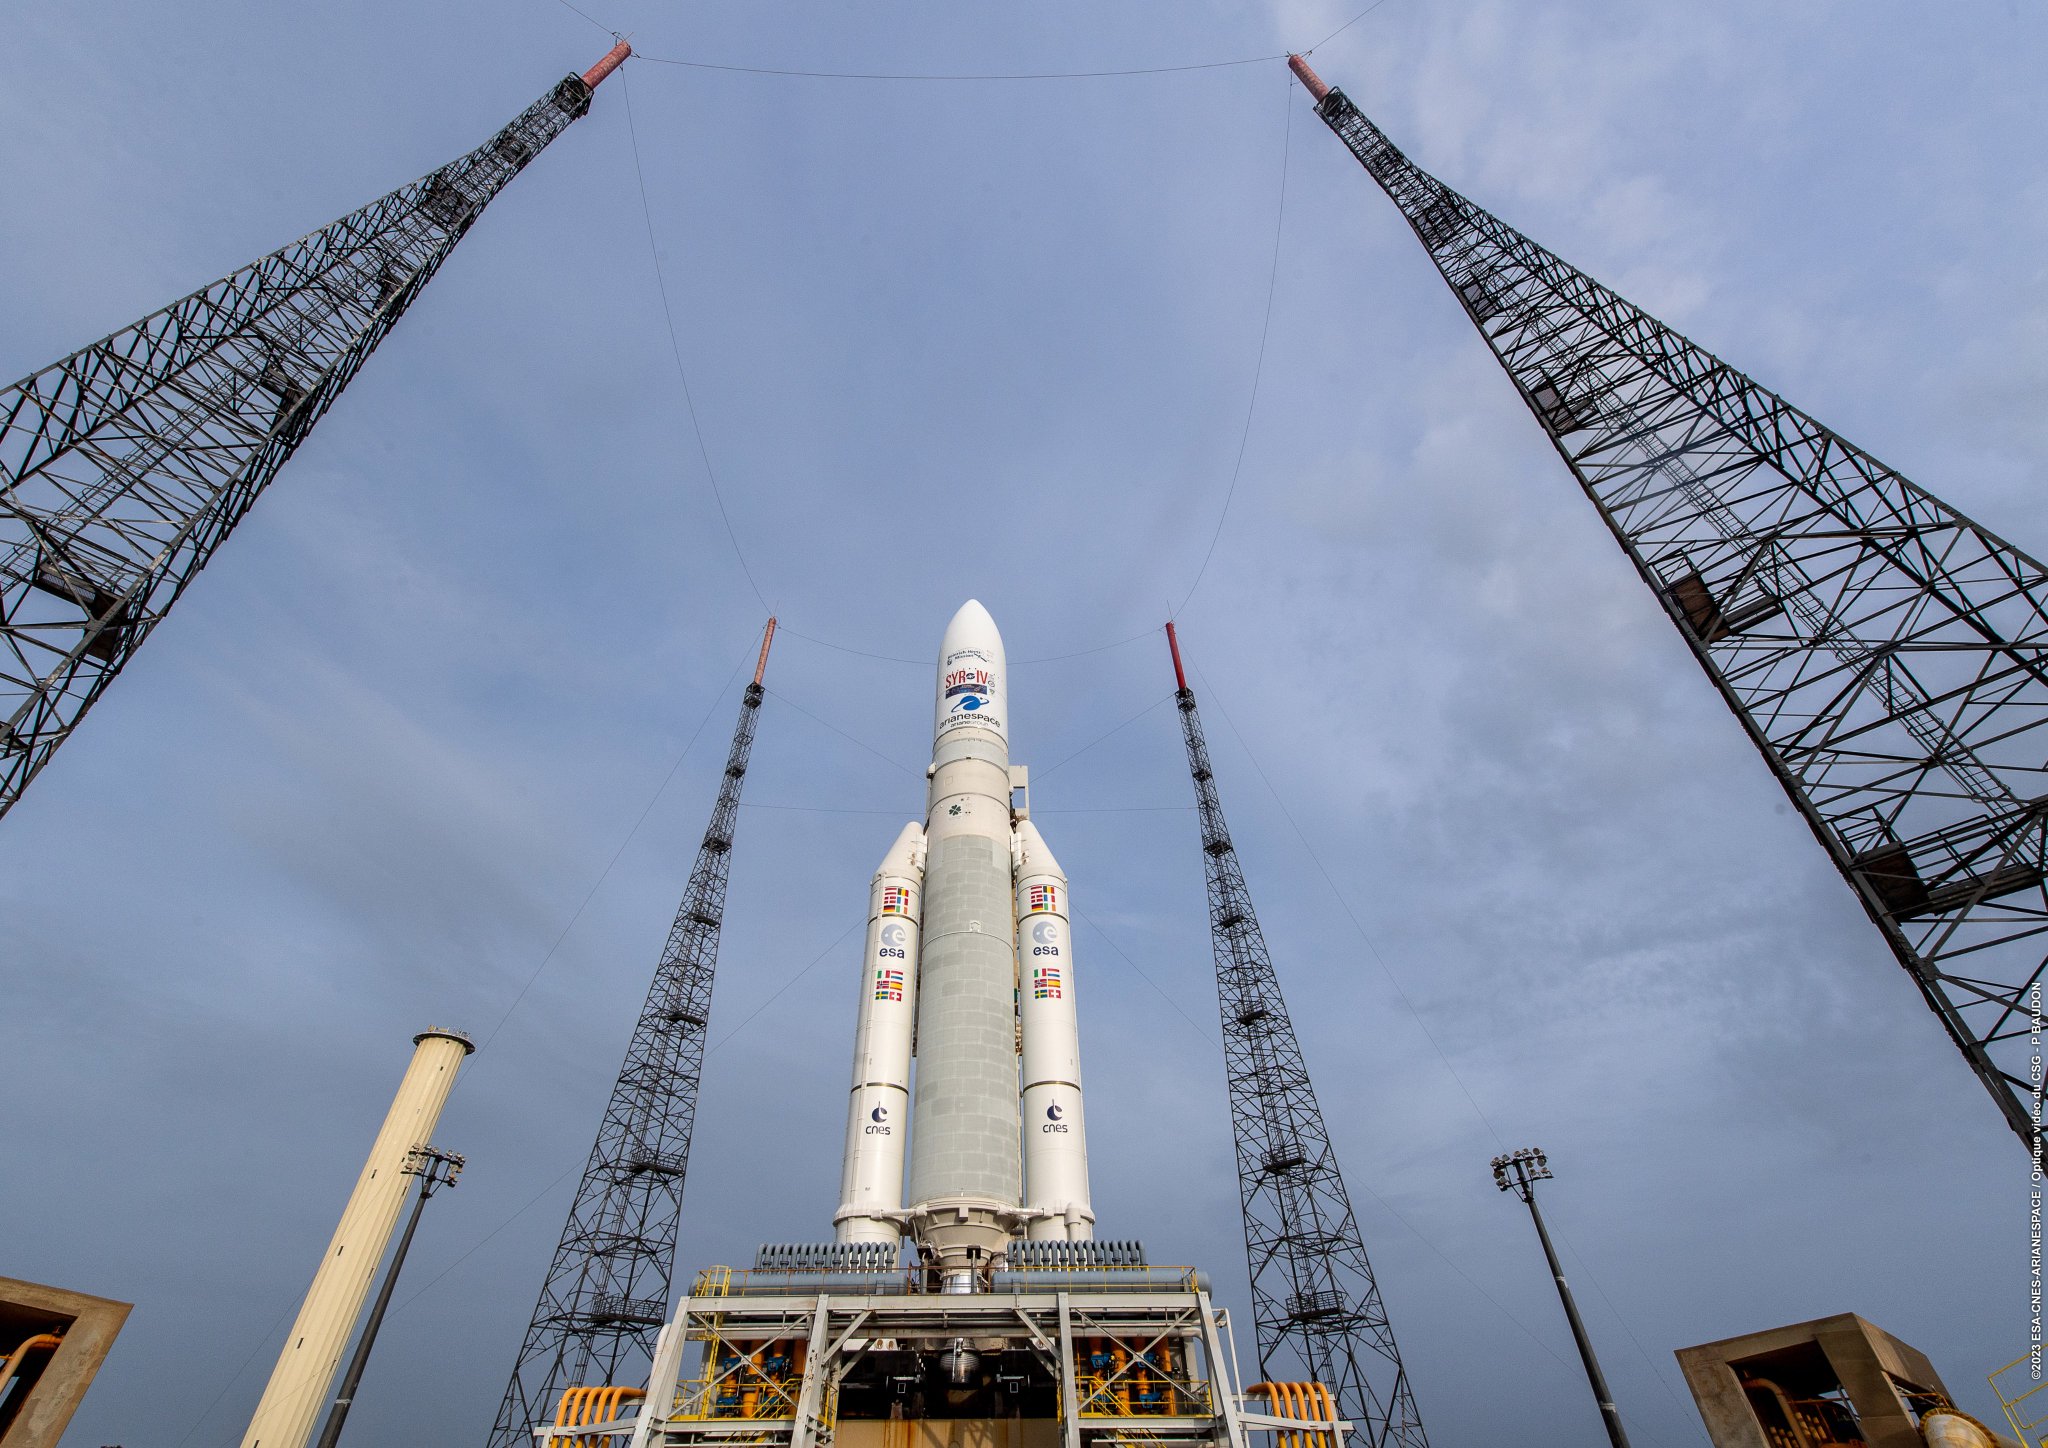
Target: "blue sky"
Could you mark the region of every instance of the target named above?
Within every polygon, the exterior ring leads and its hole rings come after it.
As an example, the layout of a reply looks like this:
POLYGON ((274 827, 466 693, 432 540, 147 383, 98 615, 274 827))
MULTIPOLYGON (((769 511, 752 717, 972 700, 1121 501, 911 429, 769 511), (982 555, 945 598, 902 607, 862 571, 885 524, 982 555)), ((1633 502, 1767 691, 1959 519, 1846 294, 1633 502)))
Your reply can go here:
MULTIPOLYGON (((1133 78, 1001 83, 824 81, 636 62, 501 198, 0 832, 11 1170, 0 1181, 10 1272, 138 1303, 67 1443, 233 1444, 409 1049, 430 1021, 483 1040, 439 1133, 472 1167, 430 1213, 351 1427, 365 1441, 484 1434, 701 829, 763 610, 733 548, 784 620, 741 827, 681 1256, 685 1270, 829 1230, 867 876, 920 799, 931 675, 927 661, 962 598, 986 601, 1019 661, 1012 684, 1013 744, 1081 911, 1079 983, 1101 1229, 1206 1267, 1241 1302, 1241 1260, 1196 844, 1159 622, 1179 605, 1231 819, 1431 1433, 1445 1444, 1510 1433, 1538 1448, 1582 1443, 1596 1424, 1528 1224, 1485 1170, 1503 1146, 1544 1145, 1560 1174, 1545 1200, 1622 1407, 1644 1448, 1704 1441, 1669 1356, 1680 1345, 1855 1310, 1926 1351, 1978 1416, 1994 1413, 1982 1377, 2026 1346, 2024 1157, 1528 418, 1390 205, 1312 114, 1277 62, 1133 78), (650 252, 649 215, 730 538, 685 416, 650 252), (1244 434, 1278 222, 1280 261, 1256 413, 1244 434)), ((2048 29, 2034 6, 1389 0, 1313 58, 1425 166, 2023 547, 2048 548, 2042 69, 2048 29)), ((625 29, 648 56, 784 69, 957 73, 1122 69, 1268 56, 1326 35, 1354 12, 1331 4, 681 5, 550 1, 306 7, 90 0, 6 11, 0 370, 17 377, 466 150, 625 29)))

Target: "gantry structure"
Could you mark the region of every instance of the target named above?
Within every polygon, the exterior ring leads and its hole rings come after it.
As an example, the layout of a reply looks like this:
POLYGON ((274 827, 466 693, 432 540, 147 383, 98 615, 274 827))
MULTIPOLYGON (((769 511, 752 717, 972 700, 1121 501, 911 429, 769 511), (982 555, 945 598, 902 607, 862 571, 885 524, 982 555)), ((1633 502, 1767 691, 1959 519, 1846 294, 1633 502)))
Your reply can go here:
POLYGON ((593 89, 631 53, 623 40, 587 73, 567 76, 481 147, 0 391, 0 816, 11 808, 242 518, 501 189, 590 106, 593 89))
POLYGON ((1195 696, 1187 682, 1175 624, 1165 626, 1177 684, 1175 697, 1196 798, 1260 1376, 1269 1381, 1299 1379, 1322 1384, 1332 1393, 1351 1448, 1426 1448, 1426 1436, 1335 1152, 1222 809, 1195 696))
POLYGON ((715 804, 624 1058, 488 1440, 490 1448, 530 1448, 534 1431, 556 1423, 567 1393, 646 1381, 671 1301, 681 1206, 700 1085, 738 812, 764 694, 763 678, 777 623, 768 620, 753 677, 743 694, 715 804))
POLYGON ((2042 1160, 2032 1028, 2039 1011, 2048 923, 2048 781, 2048 568, 1419 168, 1347 97, 1294 55, 1289 62, 1326 124, 1395 203, 1518 394, 2015 1133, 2042 1160))

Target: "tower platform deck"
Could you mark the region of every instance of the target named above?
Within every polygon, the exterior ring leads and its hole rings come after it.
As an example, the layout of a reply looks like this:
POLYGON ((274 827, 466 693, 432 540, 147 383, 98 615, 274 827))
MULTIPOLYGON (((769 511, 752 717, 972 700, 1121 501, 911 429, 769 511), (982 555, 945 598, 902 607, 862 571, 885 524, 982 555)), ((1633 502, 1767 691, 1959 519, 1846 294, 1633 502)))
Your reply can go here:
POLYGON ((701 1273, 662 1332, 647 1391, 636 1412, 593 1423, 571 1414, 537 1438, 547 1448, 1019 1448, 1253 1448, 1252 1432, 1316 1433, 1331 1448, 1349 1424, 1274 1416, 1249 1406, 1238 1386, 1227 1314, 1215 1307, 1202 1274, 1185 1267, 1090 1267, 985 1272, 974 1292, 937 1292, 923 1271, 754 1271, 717 1267, 701 1273))

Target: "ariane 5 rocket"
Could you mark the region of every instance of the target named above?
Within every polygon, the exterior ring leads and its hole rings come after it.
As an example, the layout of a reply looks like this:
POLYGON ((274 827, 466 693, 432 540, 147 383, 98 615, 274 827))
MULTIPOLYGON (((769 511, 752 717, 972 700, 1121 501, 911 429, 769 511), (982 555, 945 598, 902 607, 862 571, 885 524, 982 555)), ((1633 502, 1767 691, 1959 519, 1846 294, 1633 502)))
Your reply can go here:
POLYGON ((1007 669, 1002 639, 986 608, 970 599, 945 629, 938 660, 934 733, 925 822, 906 824, 872 880, 841 1194, 835 1225, 838 1241, 897 1243, 907 1234, 952 1290, 968 1290, 982 1265, 1001 1257, 1013 1239, 1091 1240, 1094 1221, 1089 1195, 1067 878, 1016 796, 1027 775, 1009 759, 1007 669))

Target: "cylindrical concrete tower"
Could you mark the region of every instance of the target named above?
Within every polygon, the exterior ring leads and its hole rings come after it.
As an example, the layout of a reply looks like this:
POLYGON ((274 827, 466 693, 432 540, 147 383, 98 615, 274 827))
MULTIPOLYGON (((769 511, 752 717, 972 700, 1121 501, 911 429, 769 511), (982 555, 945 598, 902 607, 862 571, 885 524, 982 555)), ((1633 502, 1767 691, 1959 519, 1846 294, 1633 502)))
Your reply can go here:
POLYGON ((1001 1252, 1014 1233, 1021 1193, 1010 779, 1007 736, 1007 666, 1000 634, 984 606, 971 600, 954 615, 944 634, 940 653, 927 825, 922 954, 918 995, 915 1113, 908 1192, 917 1239, 944 1271, 948 1285, 967 1288, 976 1264, 1001 1252))
POLYGON ((370 1287, 375 1270, 388 1245, 412 1179, 401 1170, 411 1149, 428 1143, 462 1062, 475 1048, 462 1033, 431 1028, 414 1038, 415 1052, 321 1262, 246 1433, 242 1448, 304 1448, 326 1403, 335 1374, 370 1287))
POLYGON ((923 831, 915 822, 906 825, 873 878, 865 955, 859 999, 857 1033, 842 1180, 841 1204, 834 1218, 837 1241, 900 1243, 905 1149, 911 1131, 910 1078, 918 977, 923 831))

